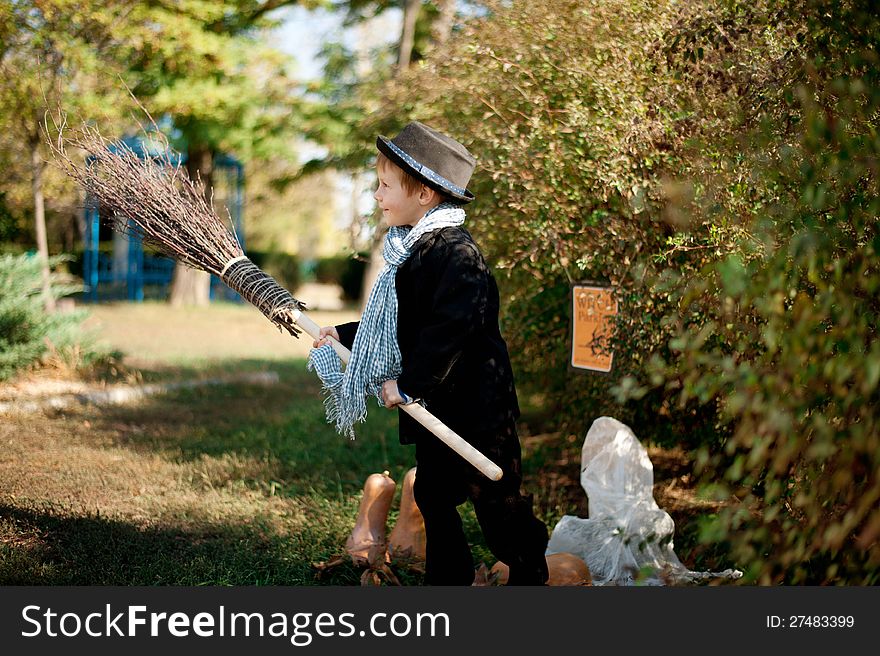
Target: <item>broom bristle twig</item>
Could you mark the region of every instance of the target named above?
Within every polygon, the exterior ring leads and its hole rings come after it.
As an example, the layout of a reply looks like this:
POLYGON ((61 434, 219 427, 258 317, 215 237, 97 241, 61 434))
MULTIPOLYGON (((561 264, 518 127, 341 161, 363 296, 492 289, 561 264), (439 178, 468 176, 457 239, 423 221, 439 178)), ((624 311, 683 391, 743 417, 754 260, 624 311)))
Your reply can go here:
POLYGON ((168 150, 160 137, 161 151, 141 156, 125 143, 110 143, 94 127, 85 125, 74 132, 66 129, 66 122, 56 123, 58 137, 51 145, 52 154, 63 170, 80 184, 91 202, 95 202, 112 216, 115 229, 136 234, 160 252, 195 268, 219 275, 227 261, 244 254, 241 246, 208 204, 202 186, 191 180, 182 167, 172 163, 168 150), (85 163, 78 163, 68 153, 69 146, 85 152, 85 163))
POLYGON ((120 232, 136 235, 159 252, 188 266, 215 274, 277 324, 297 336, 299 331, 283 310, 303 309, 304 305, 254 265, 250 267, 248 276, 231 278, 227 275, 230 262, 244 257, 244 252, 234 232, 217 216, 206 197, 203 186, 190 178, 180 163, 173 163, 165 136, 156 130, 154 141, 159 147, 153 152, 137 153, 125 143, 107 141, 96 128, 85 124, 75 130, 68 127, 65 113, 59 111, 58 116, 48 115, 58 136, 47 141, 56 164, 82 187, 89 203, 96 203, 112 217, 112 227, 120 232), (70 148, 80 149, 86 155, 82 162, 70 154, 70 148))

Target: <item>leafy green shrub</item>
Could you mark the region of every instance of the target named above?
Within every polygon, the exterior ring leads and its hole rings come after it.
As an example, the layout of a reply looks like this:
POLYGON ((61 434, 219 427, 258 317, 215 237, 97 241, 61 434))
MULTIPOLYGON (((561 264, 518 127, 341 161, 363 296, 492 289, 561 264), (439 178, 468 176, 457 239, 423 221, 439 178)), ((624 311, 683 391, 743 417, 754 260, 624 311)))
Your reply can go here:
POLYGON ((356 301, 360 299, 363 290, 364 278, 368 262, 366 254, 363 254, 359 257, 352 257, 348 258, 347 265, 343 271, 340 281, 343 293, 343 299, 351 301, 356 301))
MULTIPOLYGON (((38 363, 47 356, 59 358, 69 364, 80 366, 91 364, 104 354, 93 346, 81 329, 81 322, 87 314, 83 311, 47 314, 44 309, 41 288, 41 268, 37 257, 26 255, 1 255, 0 260, 0 379, 8 379, 17 372, 38 363)), ((51 293, 57 299, 79 290, 79 286, 59 284, 58 277, 53 275, 51 293)), ((65 258, 55 256, 50 262, 53 267, 65 258)))
POLYGON ((25 235, 25 230, 22 224, 22 217, 16 215, 10 208, 7 201, 8 192, 4 191, 0 191, 0 243, 4 242, 17 244, 25 235))
POLYGON ((316 262, 314 269, 314 274, 316 282, 324 284, 338 284, 341 279, 348 257, 339 255, 341 256, 319 258, 316 262))
MULTIPOLYGON (((738 153, 721 153, 730 170, 740 170, 759 188, 752 207, 735 215, 739 232, 729 253, 704 267, 703 276, 669 275, 680 307, 703 307, 698 320, 681 314, 666 318, 676 329, 672 358, 655 358, 648 370, 654 382, 683 402, 714 403, 730 434, 722 449, 701 449, 699 459, 721 496, 739 500, 704 527, 704 540, 729 539, 734 557, 747 566, 749 577, 762 583, 876 584, 880 579, 880 478, 880 423, 876 412, 880 405, 880 300, 880 255, 877 117, 880 113, 880 21, 870 3, 786 2, 781 10, 803 21, 796 38, 799 48, 789 83, 763 107, 761 119, 740 138, 738 153)), ((736 195, 727 176, 719 172, 713 184, 729 194, 721 206, 729 213, 736 195)))
POLYGON ((33 249, 14 242, 2 242, 0 245, 0 254, 19 255, 32 251, 33 249))

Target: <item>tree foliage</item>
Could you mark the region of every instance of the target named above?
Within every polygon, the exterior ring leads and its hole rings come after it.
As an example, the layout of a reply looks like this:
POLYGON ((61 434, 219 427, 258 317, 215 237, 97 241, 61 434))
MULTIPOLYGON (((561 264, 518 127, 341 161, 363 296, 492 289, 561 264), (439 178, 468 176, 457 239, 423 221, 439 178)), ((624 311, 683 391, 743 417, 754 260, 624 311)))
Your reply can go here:
MULTIPOLYGON (((34 190, 31 182, 35 173, 30 154, 44 155, 42 125, 46 113, 63 105, 72 116, 99 119, 110 130, 120 128, 126 92, 117 77, 125 66, 108 55, 114 44, 127 36, 120 23, 130 9, 130 3, 105 3, 82 0, 60 0, 49 2, 21 1, 0 6, 0 165, 4 169, 3 190, 4 212, 0 213, 0 231, 9 239, 33 240, 34 190)), ((74 224, 78 202, 75 187, 58 172, 47 169, 42 179, 43 192, 48 198, 48 220, 56 228, 53 233, 65 235, 65 245, 70 247, 76 236, 74 224)))
MULTIPOLYGON (((397 121, 386 114, 385 85, 397 75, 405 73, 397 68, 401 39, 394 38, 368 48, 361 42, 355 49, 341 41, 330 41, 324 44, 321 54, 324 64, 324 73, 321 79, 309 85, 304 105, 303 131, 309 138, 326 147, 328 154, 307 164, 302 174, 330 167, 348 171, 360 171, 369 165, 374 154, 376 118, 380 118, 383 132, 389 132, 398 126, 397 121)), ((450 0, 433 0, 418 3, 413 48, 409 61, 411 66, 425 59, 452 28, 456 4, 450 0)), ((335 10, 343 14, 343 24, 349 27, 362 27, 390 10, 401 9, 408 3, 404 0, 334 0, 333 5, 335 10)))
POLYGON ((152 5, 139 3, 128 20, 148 26, 138 39, 126 39, 116 56, 130 63, 125 77, 135 93, 156 116, 167 115, 173 117, 176 143, 181 149, 207 147, 213 151, 227 150, 244 161, 290 157, 289 142, 295 123, 297 100, 295 79, 290 58, 264 44, 260 38, 262 31, 278 23, 254 7, 263 4, 281 5, 290 3, 259 3, 236 0, 213 1, 187 0, 183 2, 152 5))
MULTIPOLYGON (((41 2, 26 0, 2 6, 0 62, 4 71, 0 92, 0 120, 24 127, 2 137, 0 148, 11 165, 13 193, 4 196, 4 205, 14 208, 0 216, 11 225, 3 232, 20 235, 21 216, 31 203, 23 191, 30 176, 17 157, 23 143, 37 148, 42 138, 39 126, 46 111, 62 106, 73 120, 97 120, 106 136, 121 136, 149 121, 128 95, 126 84, 163 127, 171 125, 170 137, 174 146, 188 155, 188 169, 212 187, 213 155, 221 150, 231 153, 246 164, 273 160, 276 170, 286 163, 288 169, 296 166, 294 138, 299 133, 297 84, 291 58, 267 46, 262 38, 265 30, 278 24, 271 12, 294 0, 190 0, 149 3, 127 0, 107 4, 90 0, 52 0, 41 2)), ((76 216, 77 193, 68 186, 48 192, 53 201, 66 198, 68 216, 76 216)), ((207 297, 207 276, 203 276, 202 285, 182 286, 193 292, 193 298, 207 297)), ((304 0, 305 7, 318 3, 304 0)))
MULTIPOLYGON (((172 144, 187 155, 187 168, 191 177, 199 177, 208 191, 213 185, 214 157, 220 151, 231 152, 246 163, 269 159, 294 161, 291 136, 295 129, 298 100, 289 57, 265 45, 260 39, 261 30, 277 23, 267 17, 267 10, 291 3, 269 1, 261 3, 250 0, 184 0, 172 4, 138 5, 133 12, 135 21, 146 24, 142 39, 132 39, 123 44, 119 55, 130 62, 128 77, 135 93, 154 114, 171 116, 173 120, 172 144)), ((206 304, 208 300, 209 277, 179 264, 175 270, 170 299, 173 304, 206 304)))

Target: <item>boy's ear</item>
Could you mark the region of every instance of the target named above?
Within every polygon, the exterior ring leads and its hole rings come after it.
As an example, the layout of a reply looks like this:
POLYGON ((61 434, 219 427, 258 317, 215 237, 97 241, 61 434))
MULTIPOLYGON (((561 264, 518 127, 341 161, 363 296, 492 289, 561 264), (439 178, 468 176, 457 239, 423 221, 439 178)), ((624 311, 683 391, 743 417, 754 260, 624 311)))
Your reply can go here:
POLYGON ((420 188, 418 200, 420 204, 425 205, 430 204, 439 199, 439 193, 433 189, 424 184, 422 184, 420 188))

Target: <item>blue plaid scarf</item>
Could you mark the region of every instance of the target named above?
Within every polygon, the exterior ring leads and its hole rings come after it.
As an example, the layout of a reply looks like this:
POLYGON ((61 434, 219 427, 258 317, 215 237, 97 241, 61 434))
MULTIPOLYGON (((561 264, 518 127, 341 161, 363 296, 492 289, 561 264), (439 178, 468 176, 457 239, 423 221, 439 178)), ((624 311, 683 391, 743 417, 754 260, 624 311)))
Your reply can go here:
POLYGON ((396 271, 410 256, 412 247, 421 236, 441 228, 462 225, 465 219, 465 211, 454 203, 442 203, 429 211, 414 227, 390 227, 385 239, 383 254, 385 263, 371 291, 352 346, 352 354, 347 367, 342 371, 342 361, 329 345, 311 350, 307 369, 316 371, 327 394, 325 401, 328 422, 334 422, 338 432, 354 439, 353 423, 364 421, 367 415, 366 396, 376 396, 380 406, 384 405, 381 398, 382 384, 387 380, 397 379, 401 372, 401 356, 397 340, 397 326, 398 306, 395 284, 396 271))

